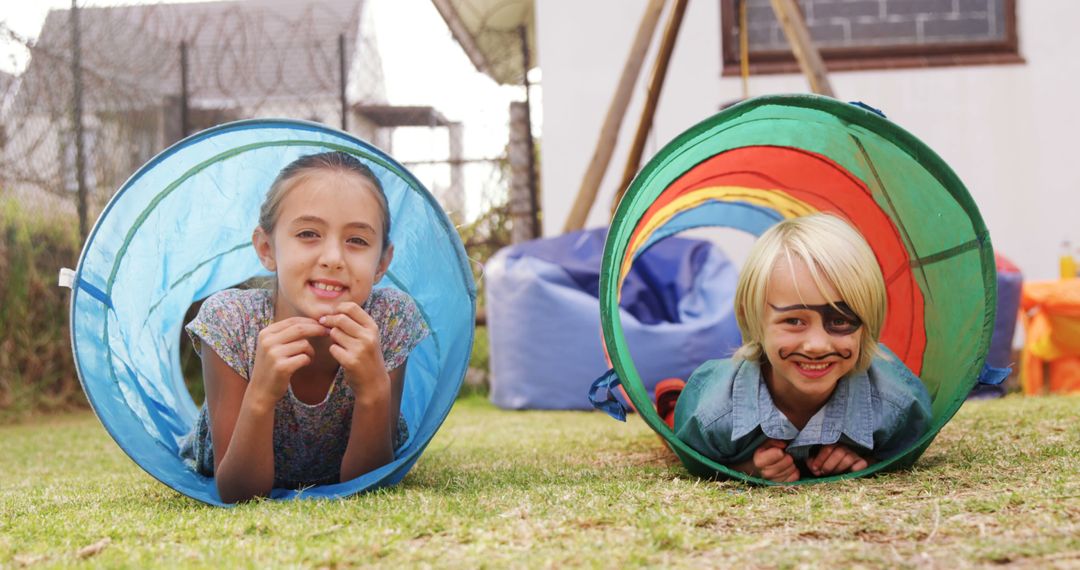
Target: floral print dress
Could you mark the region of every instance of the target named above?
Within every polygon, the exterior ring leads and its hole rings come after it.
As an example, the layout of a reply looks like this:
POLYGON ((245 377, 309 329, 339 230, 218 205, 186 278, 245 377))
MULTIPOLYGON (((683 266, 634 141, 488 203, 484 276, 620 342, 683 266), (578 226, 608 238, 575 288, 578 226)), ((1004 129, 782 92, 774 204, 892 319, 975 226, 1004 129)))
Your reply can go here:
MULTIPOLYGON (((341 462, 348 442, 355 397, 344 378, 343 369, 339 369, 325 399, 315 404, 304 403, 294 396, 291 388, 275 407, 273 440, 274 448, 275 487, 292 488, 338 482, 341 462)), ((197 352, 201 354, 204 347, 210 347, 231 368, 246 380, 250 380, 254 363, 259 332, 273 322, 273 300, 271 291, 264 289, 227 289, 214 294, 204 302, 197 316, 186 327, 197 352)), ((364 308, 379 327, 384 360, 388 371, 398 368, 405 362, 410 352, 429 334, 429 330, 414 301, 403 291, 387 288, 374 289, 364 308)), ((205 404, 192 432, 181 441, 180 455, 196 472, 213 477, 214 459, 209 417, 205 404)), ((395 450, 408 440, 408 427, 401 415, 394 441, 395 450)))

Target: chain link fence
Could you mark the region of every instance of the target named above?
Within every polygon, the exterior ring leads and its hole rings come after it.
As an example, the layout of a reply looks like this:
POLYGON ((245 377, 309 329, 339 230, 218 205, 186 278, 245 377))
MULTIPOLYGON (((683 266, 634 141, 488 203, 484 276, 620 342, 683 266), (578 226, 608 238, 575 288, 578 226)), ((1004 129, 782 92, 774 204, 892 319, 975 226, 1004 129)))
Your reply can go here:
POLYGON ((311 120, 346 129, 378 145, 384 133, 349 106, 354 103, 384 102, 383 78, 374 37, 360 33, 364 2, 329 1, 314 3, 217 2, 126 6, 99 6, 50 11, 38 37, 33 42, 0 25, 0 41, 23 46, 31 56, 24 72, 4 82, 0 163, 0 188, 30 211, 79 215, 84 229, 124 180, 156 153, 189 134, 229 120, 274 116, 311 120), (85 201, 85 213, 79 213, 79 202, 85 201))
MULTIPOLYGON (((0 72, 0 303, 9 308, 0 312, 0 420, 14 410, 64 407, 82 402, 68 348, 65 311, 56 311, 43 320, 34 318, 33 305, 66 306, 66 296, 55 284, 55 268, 75 265, 79 245, 99 213, 123 182, 154 155, 188 135, 223 122, 247 118, 280 117, 310 120, 341 128, 380 147, 390 148, 393 126, 363 112, 366 107, 386 105, 383 72, 365 0, 324 0, 316 2, 205 2, 185 4, 99 5, 50 11, 37 38, 21 36, 0 20, 0 45, 27 51, 30 61, 17 76, 0 72), (51 244, 41 251, 32 243, 51 244)), ((505 158, 464 161, 464 188, 469 200, 460 225, 471 256, 482 260, 508 241, 506 209, 507 189, 505 158)), ((438 197, 444 192, 452 160, 442 155, 409 166, 438 197)))

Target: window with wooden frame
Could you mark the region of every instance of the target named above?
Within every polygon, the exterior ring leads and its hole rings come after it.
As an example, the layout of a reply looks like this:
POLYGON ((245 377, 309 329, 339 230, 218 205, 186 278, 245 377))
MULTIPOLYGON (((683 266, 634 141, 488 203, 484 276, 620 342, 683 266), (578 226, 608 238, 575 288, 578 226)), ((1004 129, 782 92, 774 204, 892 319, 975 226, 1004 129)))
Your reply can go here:
MULTIPOLYGON (((920 67, 1024 63, 1018 52, 1016 0, 797 0, 810 33, 829 71, 920 67)), ((738 75, 740 71, 740 4, 745 3, 750 74, 798 72, 799 68, 773 10, 771 0, 719 0, 721 4, 722 55, 723 75, 738 75)))

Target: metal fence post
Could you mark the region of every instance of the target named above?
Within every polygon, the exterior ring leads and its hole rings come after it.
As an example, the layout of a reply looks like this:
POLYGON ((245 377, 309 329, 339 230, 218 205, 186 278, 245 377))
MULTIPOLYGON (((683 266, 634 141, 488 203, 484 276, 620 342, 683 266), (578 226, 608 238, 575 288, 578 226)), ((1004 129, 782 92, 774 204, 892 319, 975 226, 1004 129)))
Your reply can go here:
POLYGON ((186 138, 190 133, 189 98, 188 67, 189 69, 188 48, 186 41, 180 41, 180 66, 181 82, 180 105, 181 138, 186 138))
POLYGON ((341 131, 347 131, 348 125, 347 117, 348 115, 346 95, 347 79, 347 75, 345 51, 345 33, 340 33, 338 39, 339 68, 340 82, 340 86, 339 95, 340 99, 341 131))
POLYGON ((81 238, 85 241, 89 232, 88 224, 87 191, 85 177, 85 164, 83 122, 83 94, 79 18, 77 0, 72 0, 69 18, 71 30, 72 54, 73 104, 73 126, 75 141, 75 174, 77 189, 77 209, 79 220, 79 229, 81 238))
POLYGON ((525 121, 527 126, 526 141, 528 156, 528 178, 531 224, 531 238, 540 237, 541 229, 539 217, 540 212, 538 196, 539 190, 536 171, 536 159, 534 138, 532 133, 531 112, 531 87, 528 77, 528 73, 531 66, 531 60, 526 26, 522 25, 518 29, 520 39, 523 62, 523 83, 525 90, 525 121))

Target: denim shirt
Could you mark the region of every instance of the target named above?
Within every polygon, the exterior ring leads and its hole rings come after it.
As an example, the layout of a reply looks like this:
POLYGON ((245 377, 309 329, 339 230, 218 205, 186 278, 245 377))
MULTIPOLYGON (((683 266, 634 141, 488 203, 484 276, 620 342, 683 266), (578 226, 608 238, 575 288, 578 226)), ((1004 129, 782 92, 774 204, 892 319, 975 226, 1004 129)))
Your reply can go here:
POLYGON ((931 418, 931 399, 923 383, 886 348, 880 347, 887 356, 874 358, 868 371, 848 374, 841 379, 827 402, 811 418, 802 430, 797 429, 776 406, 764 380, 759 363, 743 360, 712 360, 703 364, 691 375, 677 402, 674 421, 676 436, 707 457, 724 464, 739 463, 751 458, 755 449, 768 438, 789 441, 786 451, 800 464, 804 464, 820 445, 843 443, 864 458, 882 460, 899 454, 915 443, 927 431, 931 418))

